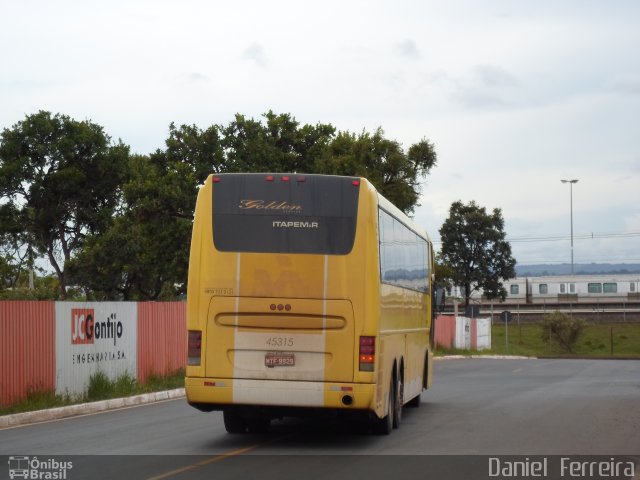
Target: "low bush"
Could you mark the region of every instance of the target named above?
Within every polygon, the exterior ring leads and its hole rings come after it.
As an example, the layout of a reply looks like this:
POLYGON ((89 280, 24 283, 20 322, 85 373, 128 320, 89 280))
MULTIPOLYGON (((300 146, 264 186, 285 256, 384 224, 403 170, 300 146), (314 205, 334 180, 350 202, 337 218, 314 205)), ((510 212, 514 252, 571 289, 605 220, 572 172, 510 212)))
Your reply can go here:
POLYGON ((573 353, 578 340, 586 325, 584 321, 575 317, 557 311, 550 314, 545 315, 542 323, 543 331, 543 336, 554 341, 565 351, 569 353, 573 353))

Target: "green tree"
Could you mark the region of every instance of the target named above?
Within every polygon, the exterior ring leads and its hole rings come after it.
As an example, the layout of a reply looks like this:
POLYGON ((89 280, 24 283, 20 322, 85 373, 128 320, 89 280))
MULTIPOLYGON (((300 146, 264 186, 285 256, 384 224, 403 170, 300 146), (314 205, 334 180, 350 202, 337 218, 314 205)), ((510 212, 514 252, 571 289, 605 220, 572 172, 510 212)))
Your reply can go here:
POLYGON ((425 139, 413 145, 405 152, 397 141, 385 138, 383 129, 379 128, 371 134, 365 131, 358 135, 346 131, 338 133, 331 124, 301 125, 289 114, 276 114, 270 111, 263 115, 265 123, 238 114, 228 126, 221 127, 225 156, 223 172, 290 172, 362 176, 370 180, 379 191, 399 208, 407 213, 411 213, 417 204, 420 193, 420 183, 436 164, 436 154, 434 146, 425 139))
MULTIPOLYGON (((53 300, 58 298, 60 293, 58 278, 54 275, 48 275, 43 273, 41 269, 35 268, 33 274, 26 270, 20 270, 19 274, 14 287, 4 290, 0 290, 0 300, 53 300)), ((68 289, 71 293, 70 297, 74 297, 74 289, 68 289)))
POLYGON ((103 234, 88 237, 83 244, 82 248, 68 264, 69 277, 73 283, 82 286, 88 300, 135 300, 135 275, 140 269, 131 250, 140 244, 134 237, 133 225, 123 216, 118 216, 103 234))
POLYGON ((435 259, 434 266, 435 280, 436 278, 435 284, 436 288, 450 289, 453 285, 453 278, 454 274, 453 270, 449 264, 445 263, 442 259, 440 254, 438 254, 435 259))
MULTIPOLYGON (((215 125, 203 130, 194 125, 170 125, 165 147, 147 155, 130 156, 128 148, 121 143, 113 145, 99 126, 88 122, 76 122, 65 116, 41 112, 4 131, 0 148, 0 192, 10 200, 2 203, 6 214, 11 214, 12 224, 21 226, 18 250, 24 253, 29 244, 35 254, 45 255, 58 276, 62 299, 70 282, 83 287, 88 297, 98 299, 160 299, 182 294, 186 287, 191 224, 198 187, 210 173, 235 172, 289 172, 355 175, 369 178, 382 194, 407 213, 412 212, 418 202, 420 182, 436 163, 435 148, 425 139, 404 151, 398 142, 385 138, 383 130, 357 135, 347 132, 337 132, 331 124, 301 125, 290 115, 269 111, 256 121, 238 114, 227 126, 215 125)), ((2 264, 3 277, 7 277, 13 267, 5 260, 2 264)))
POLYGON ((20 223, 22 237, 36 253, 45 256, 58 277, 61 298, 65 300, 67 291, 67 274, 65 265, 80 248, 86 236, 104 231, 111 221, 113 211, 118 201, 121 184, 126 173, 128 147, 121 143, 113 144, 100 126, 88 121, 76 121, 64 115, 42 111, 29 116, 9 129, 4 129, 0 137, 0 194, 5 201, 4 206, 13 216, 13 223, 20 223))
POLYGON ((379 127, 373 134, 363 132, 359 135, 346 132, 339 132, 325 150, 322 158, 316 163, 315 173, 362 176, 371 181, 379 192, 406 213, 410 214, 418 204, 420 192, 420 182, 436 164, 437 157, 434 146, 425 139, 411 146, 406 154, 398 142, 384 137, 384 131, 379 127))
POLYGON ((438 312, 442 311, 444 309, 447 292, 449 292, 453 284, 452 280, 453 274, 451 267, 447 264, 443 262, 439 254, 437 254, 434 263, 434 272, 435 276, 434 291, 433 290, 435 304, 438 312))
POLYGON ((212 126, 203 130, 194 125, 177 127, 171 124, 165 150, 158 150, 148 157, 137 157, 131 164, 131 181, 124 186, 124 196, 128 206, 120 222, 132 226, 121 231, 123 235, 129 233, 131 237, 128 252, 132 257, 128 264, 130 268, 130 279, 136 298, 151 300, 170 298, 186 293, 189 251, 192 223, 198 189, 210 173, 226 171, 226 165, 220 127, 212 126))
POLYGON ((457 285, 464 287, 465 297, 465 305, 469 305, 469 298, 472 292, 482 289, 484 295, 488 298, 500 298, 504 300, 506 292, 501 281, 515 277, 515 260, 512 256, 510 244, 505 240, 504 223, 501 210, 496 208, 490 215, 484 208, 472 201, 465 206, 460 200, 451 205, 449 215, 439 230, 442 242, 441 258, 451 269, 453 282, 457 285))
POLYGON ((165 150, 158 150, 149 156, 133 155, 128 165, 129 179, 123 187, 123 205, 110 228, 101 235, 90 238, 72 265, 73 278, 88 289, 91 298, 101 299, 150 300, 171 299, 186 292, 189 247, 192 221, 198 187, 210 173, 224 171, 225 165, 220 133, 216 125, 204 130, 192 125, 175 126, 171 123, 165 150))
POLYGON ((124 205, 108 229, 102 234, 89 237, 75 259, 70 262, 70 274, 74 281, 84 286, 89 298, 99 300, 158 300, 164 298, 173 298, 185 289, 188 260, 189 237, 191 225, 189 207, 195 200, 187 197, 187 191, 195 197, 196 182, 186 187, 176 170, 161 164, 164 159, 155 155, 149 156, 132 156, 130 164, 130 179, 123 187, 124 205))
POLYGON ((223 143, 225 150, 225 172, 287 172, 314 173, 315 162, 321 155, 335 132, 335 128, 327 124, 307 125, 301 126, 290 114, 278 114, 270 111, 263 115, 266 123, 237 114, 234 120, 225 127, 219 127, 223 133, 223 143))
POLYGON ((0 292, 6 289, 12 290, 18 287, 21 274, 24 268, 29 268, 32 258, 31 251, 27 246, 27 241, 23 232, 20 220, 20 214, 13 205, 7 204, 2 204, 0 209, 0 292))

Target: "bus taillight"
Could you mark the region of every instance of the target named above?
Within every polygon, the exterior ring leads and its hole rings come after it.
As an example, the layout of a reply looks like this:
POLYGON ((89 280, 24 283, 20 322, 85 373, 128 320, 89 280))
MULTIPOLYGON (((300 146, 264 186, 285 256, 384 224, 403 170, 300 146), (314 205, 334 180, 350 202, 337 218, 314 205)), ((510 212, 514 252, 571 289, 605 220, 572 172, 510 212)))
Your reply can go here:
POLYGON ((201 359, 202 333, 201 331, 191 331, 191 329, 188 333, 188 354, 187 365, 200 365, 201 359))
POLYGON ((371 372, 374 370, 375 358, 375 336, 361 336, 359 346, 359 371, 366 371, 371 372))

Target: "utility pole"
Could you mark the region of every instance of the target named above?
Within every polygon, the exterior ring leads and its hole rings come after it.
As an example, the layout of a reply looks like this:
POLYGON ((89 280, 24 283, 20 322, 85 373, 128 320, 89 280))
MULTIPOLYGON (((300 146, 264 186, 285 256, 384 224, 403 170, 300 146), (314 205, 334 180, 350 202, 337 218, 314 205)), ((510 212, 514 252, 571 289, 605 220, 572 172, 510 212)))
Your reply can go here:
POLYGON ((579 179, 572 179, 568 180, 564 179, 560 179, 562 183, 569 183, 570 187, 570 214, 571 248, 571 274, 574 275, 574 252, 573 231, 573 218, 572 195, 572 188, 573 184, 577 183, 579 179))

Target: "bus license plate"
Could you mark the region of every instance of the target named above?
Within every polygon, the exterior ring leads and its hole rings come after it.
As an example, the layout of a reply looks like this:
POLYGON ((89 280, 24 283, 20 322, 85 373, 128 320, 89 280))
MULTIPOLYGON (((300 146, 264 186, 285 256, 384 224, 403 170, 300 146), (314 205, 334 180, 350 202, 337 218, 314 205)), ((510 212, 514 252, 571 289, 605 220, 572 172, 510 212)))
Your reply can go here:
POLYGON ((276 353, 267 353, 265 356, 265 366, 269 367, 284 366, 295 366, 295 357, 293 353, 281 352, 276 353))

